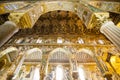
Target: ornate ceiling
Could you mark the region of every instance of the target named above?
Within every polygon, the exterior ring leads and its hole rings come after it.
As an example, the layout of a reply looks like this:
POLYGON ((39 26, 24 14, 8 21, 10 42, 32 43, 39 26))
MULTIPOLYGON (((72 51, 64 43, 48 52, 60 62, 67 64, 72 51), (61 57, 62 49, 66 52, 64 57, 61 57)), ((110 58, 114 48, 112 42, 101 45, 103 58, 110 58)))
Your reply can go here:
POLYGON ((92 29, 87 29, 81 20, 77 15, 77 14, 74 13, 69 11, 64 11, 59 10, 55 11, 52 11, 44 14, 40 16, 40 17, 36 23, 35 24, 33 28, 32 29, 28 29, 22 30, 17 34, 24 34, 28 33, 26 34, 31 34, 33 33, 46 35, 51 34, 80 34, 89 33, 93 33, 98 34, 99 32, 100 31, 96 28, 92 29))

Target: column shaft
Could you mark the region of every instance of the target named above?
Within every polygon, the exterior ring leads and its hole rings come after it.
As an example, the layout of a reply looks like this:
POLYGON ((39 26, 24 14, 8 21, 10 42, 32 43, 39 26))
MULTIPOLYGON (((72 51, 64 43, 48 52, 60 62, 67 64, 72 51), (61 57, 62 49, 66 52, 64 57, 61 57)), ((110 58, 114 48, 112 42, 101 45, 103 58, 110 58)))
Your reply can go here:
POLYGON ((115 25, 112 21, 111 21, 104 23, 100 29, 101 33, 102 33, 116 46, 120 51, 120 28, 115 25))
POLYGON ((19 29, 16 25, 16 24, 10 21, 6 21, 3 25, 0 25, 0 47, 6 42, 17 32, 18 32, 19 29))

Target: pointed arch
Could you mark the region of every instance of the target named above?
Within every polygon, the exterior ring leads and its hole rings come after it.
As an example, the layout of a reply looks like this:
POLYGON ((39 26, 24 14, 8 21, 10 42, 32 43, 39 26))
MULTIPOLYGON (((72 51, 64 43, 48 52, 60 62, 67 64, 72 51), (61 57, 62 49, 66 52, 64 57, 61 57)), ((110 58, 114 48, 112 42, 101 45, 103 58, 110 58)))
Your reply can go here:
MULTIPOLYGON (((63 49, 65 48, 57 48, 53 50, 52 50, 49 54, 47 61, 45 72, 46 76, 48 72, 48 69, 49 61, 52 55, 56 54, 57 51, 62 51, 64 53, 61 53, 65 55, 61 57, 63 58, 64 56, 66 58, 67 57, 68 62, 69 60, 70 67, 72 65, 71 62, 71 54, 72 56, 71 52, 68 52, 70 51, 63 49)), ((60 58, 59 56, 58 58, 60 58)))
POLYGON ((92 51, 88 49, 82 48, 83 49, 79 49, 77 53, 75 53, 76 58, 78 62, 85 62, 83 63, 88 62, 94 62, 94 58, 93 57, 94 55, 92 51))
POLYGON ((25 62, 30 62, 28 61, 32 62, 34 62, 37 61, 35 62, 41 61, 42 57, 42 50, 38 48, 33 48, 31 49, 30 49, 26 51, 26 55, 25 62))
POLYGON ((53 50, 50 52, 50 55, 54 54, 56 51, 61 51, 65 53, 66 55, 70 55, 72 53, 68 51, 63 48, 57 48, 53 50))
POLYGON ((19 50, 15 47, 8 47, 8 48, 4 50, 1 52, 0 53, 0 58, 9 53, 16 52, 19 50))
POLYGON ((91 50, 83 48, 81 49, 79 49, 78 52, 83 52, 91 56, 92 58, 94 55, 94 54, 91 50))
POLYGON ((70 60, 71 53, 68 51, 62 48, 58 48, 54 49, 54 50, 50 52, 48 60, 51 62, 52 61, 57 61, 60 62, 58 61, 63 62, 61 61, 65 62, 69 62, 70 60))

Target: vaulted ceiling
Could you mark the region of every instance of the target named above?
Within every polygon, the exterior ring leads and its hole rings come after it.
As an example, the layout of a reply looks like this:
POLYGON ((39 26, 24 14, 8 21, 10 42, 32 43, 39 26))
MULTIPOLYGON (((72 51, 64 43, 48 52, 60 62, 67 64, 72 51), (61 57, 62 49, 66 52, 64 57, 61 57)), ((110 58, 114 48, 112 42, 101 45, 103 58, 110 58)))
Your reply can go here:
POLYGON ((93 33, 97 34, 99 33, 99 29, 96 28, 92 29, 87 29, 84 24, 78 16, 78 15, 74 13, 69 11, 64 11, 58 10, 56 11, 52 11, 44 14, 40 16, 40 17, 36 23, 35 24, 33 28, 32 29, 28 29, 22 30, 17 34, 27 34, 25 33, 30 34, 34 33, 39 34, 48 34, 46 35, 51 34, 80 34, 89 33, 93 33))

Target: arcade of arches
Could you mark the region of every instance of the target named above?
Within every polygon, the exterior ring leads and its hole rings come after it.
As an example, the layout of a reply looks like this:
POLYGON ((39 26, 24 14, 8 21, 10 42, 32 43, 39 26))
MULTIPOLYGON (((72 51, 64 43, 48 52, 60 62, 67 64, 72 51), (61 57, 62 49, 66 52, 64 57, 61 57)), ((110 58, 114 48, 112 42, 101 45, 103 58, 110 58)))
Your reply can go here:
POLYGON ((0 3, 0 80, 120 80, 120 2, 116 0, 85 0, 55 0, 45 1, 43 0, 37 1, 25 0, 27 1, 14 0, 8 1, 10 0, 1 0, 0 3))

